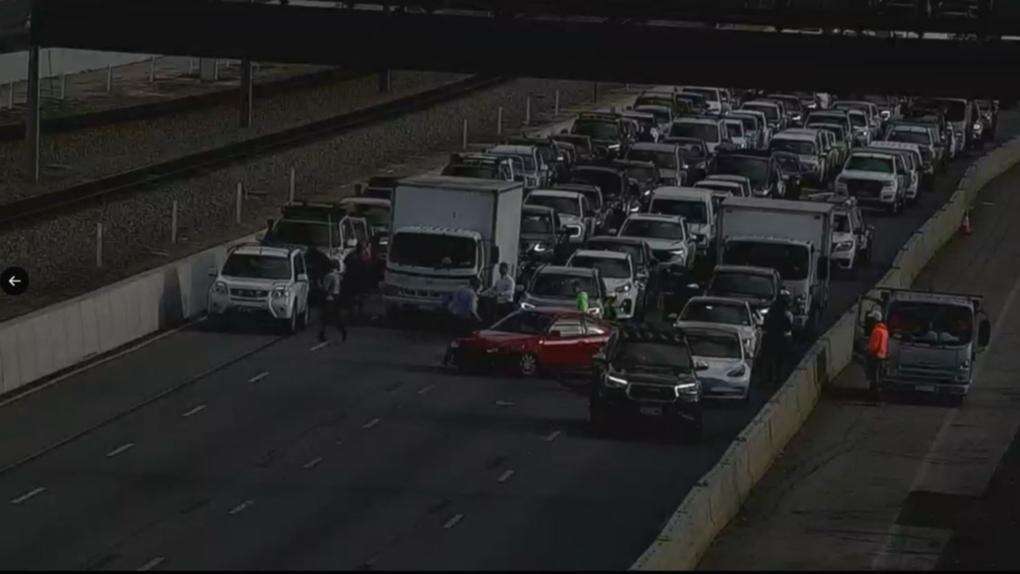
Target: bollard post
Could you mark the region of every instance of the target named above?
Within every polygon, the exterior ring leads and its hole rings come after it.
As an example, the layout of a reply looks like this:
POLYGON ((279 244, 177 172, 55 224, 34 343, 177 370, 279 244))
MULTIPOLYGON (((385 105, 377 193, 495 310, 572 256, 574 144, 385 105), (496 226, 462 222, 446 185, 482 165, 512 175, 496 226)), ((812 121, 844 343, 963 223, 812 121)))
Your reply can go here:
POLYGON ((196 73, 198 70, 198 59, 194 58, 191 58, 189 62, 189 74, 196 73))
POLYGON ((171 221, 171 244, 177 244, 178 220, 178 204, 177 200, 173 200, 172 204, 171 221))
POLYGON ((289 189, 289 202, 293 204, 295 197, 295 191, 296 171, 293 165, 290 170, 289 189))
POLYGON ((503 107, 499 106, 497 109, 497 118, 496 135, 502 135, 503 129, 503 107))
POLYGON ((524 126, 531 126, 531 98, 530 94, 526 95, 525 104, 525 109, 524 126))
POLYGON ((61 74, 61 78, 59 96, 59 100, 65 100, 66 96, 67 86, 67 76, 66 72, 61 74))
POLYGON ((214 75, 213 80, 215 81, 219 81, 220 60, 218 58, 214 60, 214 75))
POLYGON ((468 146, 468 120, 464 118, 462 126, 462 149, 466 150, 468 146))
POLYGON ((239 181, 237 184, 236 193, 236 201, 235 220, 237 224, 242 224, 242 214, 243 192, 243 187, 242 182, 239 181))
POLYGON ((149 60, 149 82, 151 83, 155 82, 155 66, 156 60, 155 56, 151 56, 149 60))
POLYGON ((8 90, 7 107, 13 109, 14 105, 14 81, 10 80, 8 83, 8 90))
POLYGON ((96 267, 102 267, 102 258, 103 236, 103 225, 101 222, 97 222, 96 227, 96 267))
POLYGON ((112 89, 112 81, 113 75, 112 64, 108 64, 106 79, 106 93, 110 93, 112 89))
POLYGON ((558 116, 560 112, 560 91, 557 89, 554 94, 554 116, 558 116))
POLYGON ((598 99, 598 82, 593 82, 593 102, 597 103, 598 99))

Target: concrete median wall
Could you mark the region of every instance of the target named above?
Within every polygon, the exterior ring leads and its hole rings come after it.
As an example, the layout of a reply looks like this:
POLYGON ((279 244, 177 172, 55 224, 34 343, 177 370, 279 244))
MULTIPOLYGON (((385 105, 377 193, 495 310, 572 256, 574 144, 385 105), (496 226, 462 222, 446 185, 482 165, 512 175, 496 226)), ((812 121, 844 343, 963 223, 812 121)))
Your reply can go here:
MULTIPOLYGON (((822 388, 837 377, 852 361, 857 311, 857 304, 845 313, 809 350, 783 385, 737 437, 718 462, 689 493, 657 538, 630 568, 634 570, 681 570, 694 569, 714 538, 738 512, 754 484, 763 477, 772 463, 810 415, 820 396, 822 388)), ((875 287, 909 288, 919 273, 932 258, 957 232, 966 213, 984 186, 1020 162, 1020 138, 1015 138, 979 159, 968 169, 951 198, 904 245, 889 270, 875 287)))
POLYGON ((206 311, 208 290, 213 280, 208 270, 221 267, 230 245, 252 240, 255 236, 249 236, 228 244, 220 245, 95 291, 0 324, 0 394, 7 393, 96 356, 113 350, 146 336, 200 315, 206 311))

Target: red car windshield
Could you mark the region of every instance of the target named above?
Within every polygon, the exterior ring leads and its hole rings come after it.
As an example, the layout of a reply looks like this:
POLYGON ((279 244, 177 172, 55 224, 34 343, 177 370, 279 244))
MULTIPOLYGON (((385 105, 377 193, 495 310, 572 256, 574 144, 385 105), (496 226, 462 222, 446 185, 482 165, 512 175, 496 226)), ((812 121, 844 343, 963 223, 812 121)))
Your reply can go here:
POLYGON ((547 332, 554 320, 553 316, 547 314, 530 311, 519 311, 504 318, 492 326, 491 330, 495 331, 535 335, 543 334, 547 332))

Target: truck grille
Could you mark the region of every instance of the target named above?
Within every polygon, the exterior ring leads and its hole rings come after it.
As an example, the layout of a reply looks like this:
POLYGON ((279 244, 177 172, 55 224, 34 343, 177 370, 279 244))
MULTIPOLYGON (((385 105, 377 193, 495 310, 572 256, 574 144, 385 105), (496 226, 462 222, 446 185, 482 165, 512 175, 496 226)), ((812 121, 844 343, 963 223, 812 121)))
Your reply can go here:
POLYGON ((663 385, 636 384, 632 383, 628 387, 627 391, 628 397, 634 400, 641 400, 661 402, 673 402, 676 398, 676 393, 674 387, 663 385))
POLYGON ((846 179, 847 190, 849 195, 856 197, 876 198, 879 197, 884 184, 879 181, 875 181, 852 179, 846 179))
POLYGON ((268 291, 263 290, 243 289, 238 289, 230 288, 230 294, 237 297, 256 298, 263 298, 268 295, 268 291))

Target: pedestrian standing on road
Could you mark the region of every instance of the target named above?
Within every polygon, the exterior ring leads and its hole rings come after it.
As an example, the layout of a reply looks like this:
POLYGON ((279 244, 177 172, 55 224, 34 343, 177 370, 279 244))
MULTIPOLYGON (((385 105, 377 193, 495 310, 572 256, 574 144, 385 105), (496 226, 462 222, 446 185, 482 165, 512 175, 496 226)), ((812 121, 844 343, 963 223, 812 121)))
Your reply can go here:
POLYGON ((869 383, 869 394, 875 401, 880 396, 879 381, 884 363, 888 356, 889 331, 884 321, 880 310, 876 309, 868 315, 874 324, 869 335, 867 369, 867 375, 869 383))
POLYGON ((789 343, 787 335, 792 330, 792 323, 791 316, 788 310, 787 294, 779 294, 770 306, 763 325, 765 333, 763 350, 766 360, 766 378, 769 384, 776 386, 780 384, 785 366, 786 358, 789 352, 789 343))
POLYGON ((466 336, 478 328, 483 322, 478 313, 478 291, 480 283, 477 277, 471 277, 469 283, 457 289, 453 294, 447 308, 457 325, 458 336, 466 336))
POLYGON ((572 282, 572 291, 575 297, 576 306, 578 310, 584 313, 588 313, 589 307, 589 297, 587 292, 581 288, 580 282, 576 280, 572 282))
POLYGON ((506 262, 499 263, 499 276, 494 283, 492 287, 483 292, 486 295, 494 296, 496 300, 495 314, 497 315, 496 320, 500 319, 511 313, 513 309, 516 285, 514 278, 510 274, 509 264, 506 262))
POLYGON ((340 263, 334 259, 329 261, 329 270, 324 277, 323 282, 324 300, 318 339, 326 342, 326 330, 328 323, 334 322, 341 335, 343 341, 347 340, 347 331, 342 316, 340 305, 340 297, 343 274, 340 263))

